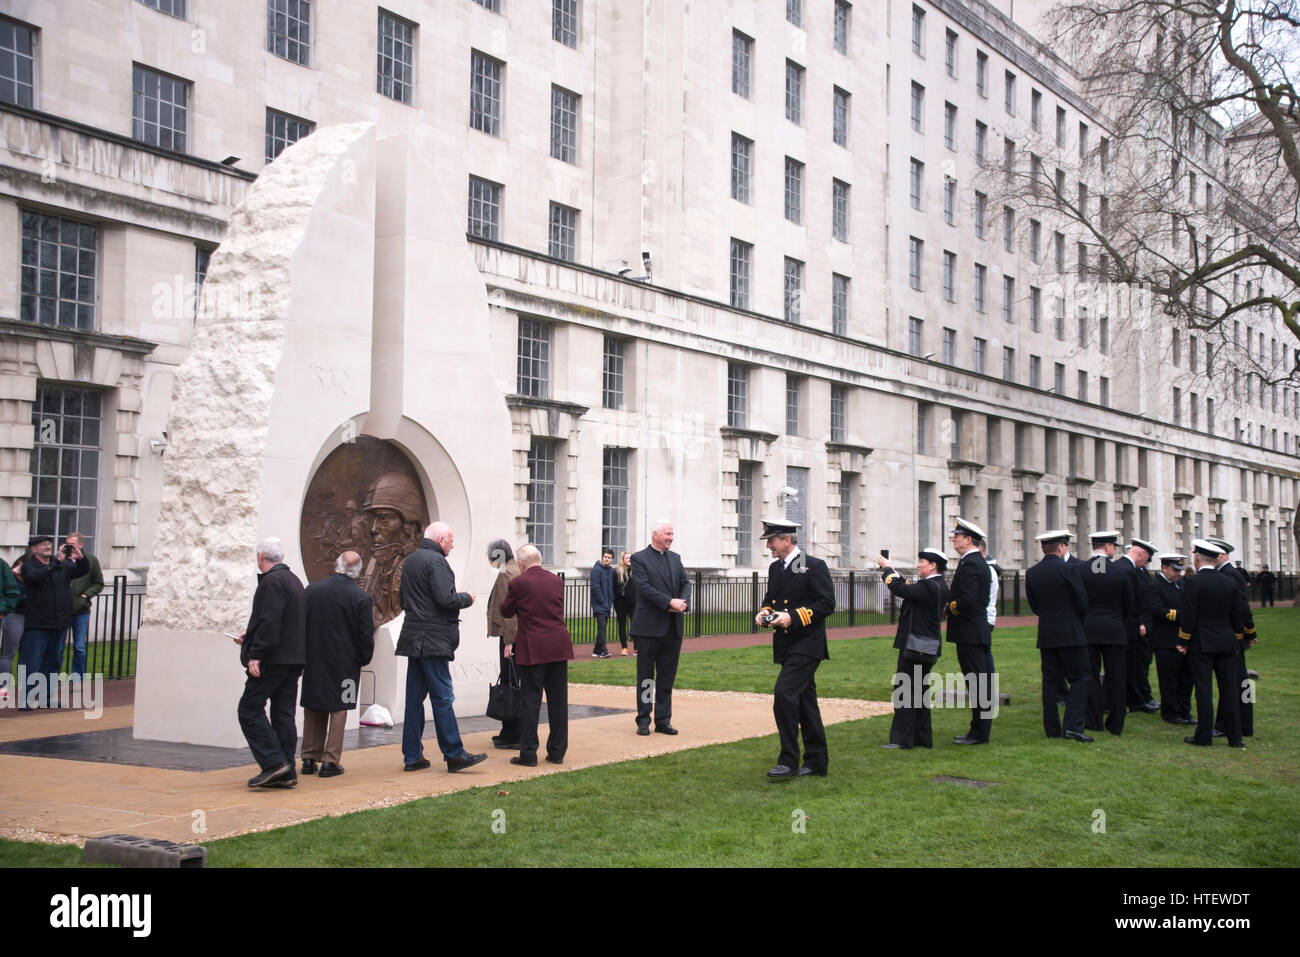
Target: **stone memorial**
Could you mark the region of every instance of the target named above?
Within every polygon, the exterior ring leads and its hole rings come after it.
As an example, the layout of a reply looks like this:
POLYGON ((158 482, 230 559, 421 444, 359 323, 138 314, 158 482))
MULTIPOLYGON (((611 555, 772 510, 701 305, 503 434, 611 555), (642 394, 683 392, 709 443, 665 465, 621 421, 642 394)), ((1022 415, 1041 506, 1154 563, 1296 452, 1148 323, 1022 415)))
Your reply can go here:
POLYGON ((403 135, 379 140, 371 123, 324 128, 285 150, 254 183, 209 264, 190 355, 176 376, 167 435, 162 501, 138 651, 134 733, 136 738, 233 747, 245 745, 235 714, 245 675, 230 635, 244 631, 256 582, 255 543, 270 535, 285 541, 287 565, 307 583, 327 576, 339 551, 355 549, 365 560, 362 584, 375 600, 375 657, 362 676, 358 709, 349 713, 350 728, 369 703, 380 703, 401 719, 406 660, 392 654, 402 624, 397 599, 402 563, 431 519, 450 523, 457 537, 450 559, 460 587, 480 599, 461 614, 461 643, 452 666, 457 715, 483 714, 488 684, 496 678, 498 646, 487 640, 484 603, 496 574, 483 551, 492 537, 514 538, 511 426, 493 370, 486 291, 464 236, 464 210, 444 193, 435 170, 403 135))

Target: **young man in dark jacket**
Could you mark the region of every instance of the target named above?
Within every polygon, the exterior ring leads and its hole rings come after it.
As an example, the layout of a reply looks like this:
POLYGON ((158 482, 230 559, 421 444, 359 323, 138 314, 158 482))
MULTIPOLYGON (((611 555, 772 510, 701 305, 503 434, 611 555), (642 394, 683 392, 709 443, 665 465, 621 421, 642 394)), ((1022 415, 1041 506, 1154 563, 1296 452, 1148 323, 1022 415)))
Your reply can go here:
POLYGON ((606 626, 614 603, 614 575, 612 566, 614 553, 612 549, 604 548, 600 562, 594 565, 590 577, 590 606, 596 622, 597 632, 592 654, 593 658, 606 658, 611 657, 606 647, 606 626))
POLYGON ((87 562, 75 543, 66 540, 55 555, 53 535, 36 535, 29 540, 30 552, 23 566, 22 577, 27 594, 25 628, 20 650, 20 662, 25 665, 28 683, 24 704, 43 701, 44 707, 57 707, 58 653, 71 622, 72 608, 70 581, 87 573, 87 562), (45 678, 37 678, 44 671, 45 678))

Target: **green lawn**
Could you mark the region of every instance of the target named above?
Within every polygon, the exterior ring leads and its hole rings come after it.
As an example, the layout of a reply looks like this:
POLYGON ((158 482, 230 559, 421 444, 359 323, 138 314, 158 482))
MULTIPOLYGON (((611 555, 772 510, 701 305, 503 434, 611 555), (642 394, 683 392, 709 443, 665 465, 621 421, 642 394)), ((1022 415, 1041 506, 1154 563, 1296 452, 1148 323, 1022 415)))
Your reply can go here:
MULTIPOLYGON (((771 784, 763 776, 776 757, 776 735, 513 783, 506 797, 484 788, 209 843, 210 866, 352 866, 723 865, 1008 866, 1295 866, 1300 863, 1300 746, 1293 731, 1300 722, 1300 610, 1272 609, 1255 613, 1263 640, 1249 658, 1261 676, 1254 737, 1243 752, 1183 745, 1185 730, 1147 715, 1130 716, 1121 739, 1102 733, 1092 746, 1042 737, 1038 665, 1032 629, 1002 629, 995 633, 995 662, 1013 702, 997 717, 988 747, 962 748, 948 743, 968 723, 969 711, 935 710, 935 750, 884 751, 888 716, 830 726, 831 776, 771 784), (985 788, 932 780, 939 775, 997 783, 985 788)), ((885 699, 896 654, 886 638, 834 642, 818 674, 819 694, 885 699)), ((686 653, 679 672, 678 687, 769 692, 776 672, 767 647, 686 653)), ((0 842, 0 864, 75 864, 76 850, 0 842)), ((574 662, 571 680, 632 684, 634 659, 574 662)), ((949 645, 938 670, 956 663, 949 645)))

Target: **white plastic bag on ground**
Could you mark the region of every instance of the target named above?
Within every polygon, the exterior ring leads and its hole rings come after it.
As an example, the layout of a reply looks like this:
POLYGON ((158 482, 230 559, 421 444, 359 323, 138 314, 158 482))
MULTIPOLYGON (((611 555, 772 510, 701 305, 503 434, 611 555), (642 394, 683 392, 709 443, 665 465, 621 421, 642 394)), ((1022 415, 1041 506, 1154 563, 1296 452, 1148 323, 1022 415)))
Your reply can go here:
POLYGON ((363 714, 360 719, 360 724, 366 726, 374 726, 393 727, 394 723, 389 711, 380 704, 372 704, 363 714))

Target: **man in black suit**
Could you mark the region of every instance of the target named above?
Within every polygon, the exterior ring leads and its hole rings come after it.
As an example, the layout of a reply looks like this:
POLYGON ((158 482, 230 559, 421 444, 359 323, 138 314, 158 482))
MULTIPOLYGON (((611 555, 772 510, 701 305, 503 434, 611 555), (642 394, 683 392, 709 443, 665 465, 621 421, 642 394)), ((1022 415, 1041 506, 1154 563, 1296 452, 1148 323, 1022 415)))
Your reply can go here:
MULTIPOLYGON (((1234 581, 1246 605, 1243 641, 1239 653, 1234 660, 1237 671, 1238 703, 1243 736, 1253 736, 1253 694, 1248 694, 1248 682, 1245 650, 1255 645, 1257 637, 1253 613, 1249 605, 1249 583, 1246 575, 1239 564, 1234 565, 1228 558, 1235 548, 1223 539, 1211 538, 1205 540, 1223 551, 1215 560, 1215 567, 1220 573, 1225 574, 1234 581)), ((1213 734, 1216 738, 1226 734, 1223 707, 1220 703, 1213 734)))
POLYGON ((1216 544, 1198 539, 1193 542, 1196 573, 1185 582, 1184 591, 1186 609, 1179 631, 1179 640, 1186 643, 1195 690, 1197 713, 1196 734, 1184 739, 1189 744, 1207 746, 1212 745, 1213 703, 1211 675, 1217 677, 1220 709, 1230 748, 1244 748, 1238 703, 1240 692, 1236 662, 1240 653, 1248 608, 1245 597, 1230 576, 1215 572, 1215 561, 1224 554, 1216 544))
POLYGON ((961 745, 987 744, 989 740, 992 716, 997 705, 997 693, 993 674, 990 670, 991 629, 987 617, 991 588, 991 573, 978 547, 985 537, 981 528, 966 519, 958 518, 950 539, 960 556, 951 586, 947 611, 947 640, 957 646, 958 664, 966 679, 968 699, 972 707, 971 725, 967 733, 954 738, 954 743, 961 745))
POLYGON ((1117 548, 1118 531, 1101 531, 1090 536, 1094 551, 1093 556, 1079 567, 1088 602, 1084 623, 1091 663, 1091 681, 1084 726, 1091 730, 1102 730, 1104 712, 1109 712, 1104 723, 1105 730, 1117 736, 1122 733, 1126 711, 1127 689, 1126 675, 1127 641, 1126 622, 1135 599, 1133 582, 1125 565, 1117 565, 1112 559, 1117 548))
POLYGON ((1084 714, 1091 677, 1086 635, 1083 624, 1088 608, 1088 600, 1080 577, 1079 566, 1066 564, 1063 557, 1068 547, 1069 534, 1061 529, 1037 535, 1044 558, 1026 572, 1026 593, 1031 608, 1038 616, 1037 648, 1041 651, 1043 721, 1046 737, 1053 738, 1063 737, 1090 744, 1094 739, 1083 732, 1084 714), (1059 693, 1062 687, 1068 687, 1063 731, 1058 708, 1059 693))
POLYGON ((653 525, 650 545, 633 555, 631 575, 636 587, 636 605, 630 629, 639 653, 637 660, 637 735, 650 735, 651 705, 653 701, 655 731, 671 735, 679 733, 670 721, 672 709, 672 688, 678 665, 683 633, 683 619, 691 594, 691 585, 679 556, 670 550, 674 537, 673 525, 664 519, 653 525))
POLYGON ((1185 614, 1182 580, 1187 557, 1181 554, 1163 553, 1155 557, 1161 568, 1153 578, 1148 603, 1148 613, 1152 623, 1150 636, 1161 694, 1161 716, 1167 723, 1194 725, 1190 710, 1192 681, 1185 643, 1180 642, 1178 635, 1180 620, 1185 614))
POLYGON ((1115 567, 1127 570, 1133 582, 1135 601, 1125 622, 1128 641, 1126 662, 1127 674, 1127 703, 1130 711, 1156 713, 1160 710, 1160 702, 1154 699, 1149 681, 1149 670, 1153 655, 1150 637, 1152 623, 1148 607, 1150 603, 1151 579, 1146 569, 1158 549, 1148 542, 1134 537, 1127 552, 1116 560, 1115 567))
POLYGON ((763 536, 774 559, 769 568, 767 590, 755 622, 762 627, 773 627, 773 659, 783 666, 774 687, 773 709, 781 746, 777 764, 766 773, 771 781, 814 774, 825 777, 828 772, 828 753, 825 732, 816 697, 815 673, 821 661, 829 658, 825 620, 835 609, 834 591, 826 562, 802 552, 797 544, 798 523, 763 520, 763 536), (802 727, 804 763, 799 763, 799 734, 802 727))
POLYGON ((1268 564, 1264 564, 1263 569, 1255 578, 1260 587, 1261 601, 1261 607, 1275 607, 1274 595, 1276 582, 1276 577, 1268 564))

